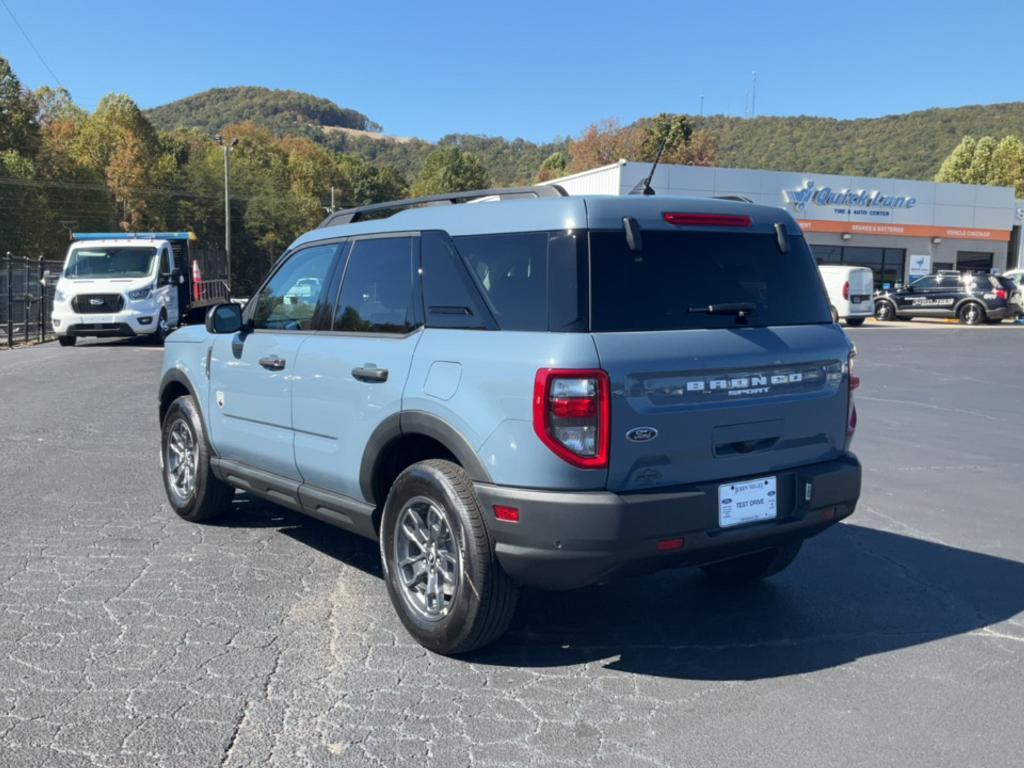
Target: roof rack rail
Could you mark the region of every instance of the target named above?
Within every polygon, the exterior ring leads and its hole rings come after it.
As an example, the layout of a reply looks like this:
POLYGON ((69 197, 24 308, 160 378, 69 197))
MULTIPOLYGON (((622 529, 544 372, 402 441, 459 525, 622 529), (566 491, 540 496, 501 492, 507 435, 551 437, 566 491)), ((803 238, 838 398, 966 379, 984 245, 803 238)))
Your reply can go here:
POLYGON ((737 195, 716 195, 711 199, 718 199, 722 200, 746 203, 753 203, 753 200, 747 197, 741 195, 737 195))
MULTIPOLYGON (((368 218, 368 214, 395 212, 415 207, 445 204, 457 204, 492 197, 501 199, 559 197, 564 197, 569 195, 561 186, 552 184, 536 186, 499 188, 466 191, 419 197, 343 209, 328 215, 317 228, 354 223, 368 218)), ((386 218, 385 215, 373 218, 386 218)))

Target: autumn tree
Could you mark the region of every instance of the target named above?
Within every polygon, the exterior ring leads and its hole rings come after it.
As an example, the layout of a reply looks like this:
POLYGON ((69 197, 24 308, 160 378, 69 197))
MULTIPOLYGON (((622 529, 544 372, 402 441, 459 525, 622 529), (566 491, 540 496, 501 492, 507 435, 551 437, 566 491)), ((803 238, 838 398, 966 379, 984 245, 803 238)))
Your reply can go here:
POLYGON ((572 159, 567 172, 574 173, 623 160, 641 162, 653 162, 663 141, 666 146, 660 162, 696 165, 714 165, 717 148, 712 136, 704 131, 695 130, 686 116, 663 113, 654 118, 641 120, 624 128, 616 120, 607 120, 590 126, 579 139, 569 142, 569 153, 572 159))

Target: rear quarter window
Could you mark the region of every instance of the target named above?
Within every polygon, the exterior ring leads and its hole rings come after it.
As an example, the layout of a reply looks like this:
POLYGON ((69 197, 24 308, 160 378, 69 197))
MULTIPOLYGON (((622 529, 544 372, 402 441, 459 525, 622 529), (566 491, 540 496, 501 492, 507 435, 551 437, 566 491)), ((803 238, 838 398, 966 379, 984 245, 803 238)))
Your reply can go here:
POLYGON ((638 331, 737 327, 739 321, 734 314, 708 314, 700 310, 712 304, 750 303, 755 306, 744 324, 748 326, 796 325, 832 322, 819 272, 803 238, 791 236, 789 253, 780 252, 774 233, 695 231, 676 232, 644 231, 642 252, 630 253, 622 231, 590 232, 591 329, 595 332, 638 331))
POLYGON ((528 331, 586 331, 586 235, 565 231, 555 231, 454 237, 454 242, 474 282, 501 330, 528 331))

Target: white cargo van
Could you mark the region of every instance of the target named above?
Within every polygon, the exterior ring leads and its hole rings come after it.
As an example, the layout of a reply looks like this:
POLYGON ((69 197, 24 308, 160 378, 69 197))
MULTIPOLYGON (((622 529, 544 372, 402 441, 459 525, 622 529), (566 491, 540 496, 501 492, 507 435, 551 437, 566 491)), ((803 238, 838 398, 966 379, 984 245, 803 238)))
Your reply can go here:
POLYGON ((833 317, 836 322, 843 318, 848 326, 861 326, 867 318, 874 315, 874 303, 873 299, 874 283, 873 272, 870 268, 842 265, 818 265, 829 297, 833 317))
POLYGON ((73 242, 69 249, 62 274, 56 286, 51 322, 62 346, 71 346, 81 336, 110 337, 146 336, 159 344, 181 321, 182 298, 188 296, 184 273, 168 240, 160 237, 121 237, 111 235, 107 238, 87 238, 73 242))

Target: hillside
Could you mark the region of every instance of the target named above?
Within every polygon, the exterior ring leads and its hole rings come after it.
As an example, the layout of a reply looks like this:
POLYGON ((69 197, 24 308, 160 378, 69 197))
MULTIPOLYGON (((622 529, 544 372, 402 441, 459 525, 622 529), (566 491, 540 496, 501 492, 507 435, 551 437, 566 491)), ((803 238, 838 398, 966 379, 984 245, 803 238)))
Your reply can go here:
MULTIPOLYGON (((965 134, 1003 136, 1009 134, 1024 135, 1024 102, 936 109, 883 117, 846 120, 808 116, 743 118, 726 116, 692 117, 696 127, 709 129, 718 143, 718 166, 925 179, 932 178, 944 158, 965 134)), ((305 135, 335 150, 390 164, 407 178, 414 178, 435 144, 418 139, 401 139, 381 133, 381 127, 363 114, 310 94, 253 87, 213 89, 148 111, 147 115, 157 128, 196 127, 212 134, 227 124, 250 120, 280 135, 305 135)), ((451 134, 439 140, 438 145, 456 145, 477 155, 497 185, 531 180, 543 160, 554 151, 567 149, 564 138, 541 144, 518 139, 451 134)))
POLYGON ((369 131, 380 131, 380 126, 358 111, 340 107, 332 101, 301 92, 249 86, 211 89, 149 110, 145 114, 158 130, 170 130, 177 127, 198 128, 210 133, 215 133, 228 124, 251 121, 279 134, 296 134, 308 135, 314 126, 327 126, 369 131))
POLYGON ((718 166, 923 179, 931 179, 944 159, 964 135, 1024 135, 1024 102, 934 109, 884 117, 848 120, 814 117, 762 117, 747 119, 719 116, 695 119, 697 126, 709 129, 718 141, 718 166))

